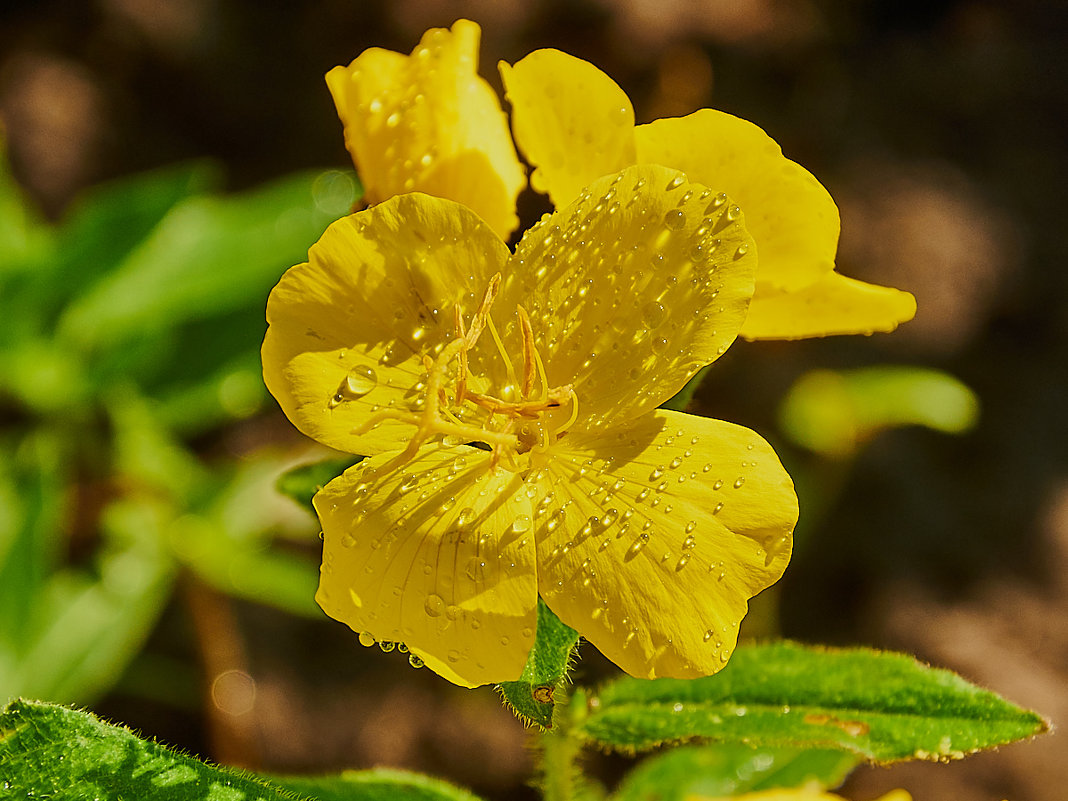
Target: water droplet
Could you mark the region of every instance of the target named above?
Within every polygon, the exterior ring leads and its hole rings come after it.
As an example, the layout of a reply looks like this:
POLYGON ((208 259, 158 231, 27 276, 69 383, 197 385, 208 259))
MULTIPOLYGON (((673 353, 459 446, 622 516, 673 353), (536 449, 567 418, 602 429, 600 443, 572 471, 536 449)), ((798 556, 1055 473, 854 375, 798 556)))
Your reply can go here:
POLYGON ((655 301, 651 301, 643 306, 642 311, 642 317, 644 321, 649 328, 655 328, 661 325, 664 321, 666 317, 666 310, 662 303, 655 301))
POLYGON ((697 525, 697 520, 692 520, 685 526, 685 533, 690 534, 696 529, 697 525))
POLYGON ((609 508, 604 514, 601 522, 604 527, 610 526, 617 520, 619 513, 617 509, 613 508, 609 508))
POLYGON ((676 702, 672 708, 674 713, 680 713, 684 710, 684 705, 680 702, 676 702))
POLYGON ((426 597, 424 604, 424 608, 428 616, 433 617, 439 617, 445 610, 445 603, 441 596, 432 593, 426 597))
POLYGON ((447 658, 449 662, 455 663, 459 661, 460 657, 460 652, 455 649, 451 649, 447 654, 447 658))
POLYGON ((712 511, 712 515, 716 515, 723 510, 724 505, 722 502, 716 504, 712 511))
POLYGON ((357 399, 369 393, 377 384, 377 375, 373 369, 366 365, 358 365, 351 370, 342 381, 331 400, 329 406, 333 408, 344 402, 357 399))
POLYGON ((677 469, 683 462, 683 458, 676 455, 671 461, 669 465, 671 469, 677 469))
POLYGON ((717 479, 713 484, 712 487, 713 490, 718 490, 722 488, 723 484, 722 480, 717 479))
POLYGON ((414 654, 409 654, 409 664, 414 668, 422 668, 424 665, 424 661, 418 656, 414 654))
POLYGON ((664 224, 667 229, 672 231, 676 231, 680 229, 685 225, 686 221, 685 215, 681 210, 676 209, 667 212, 664 218, 664 224))
POLYGON ((681 174, 677 174, 666 186, 666 191, 670 191, 678 188, 685 183, 685 176, 681 174))
POLYGON ((735 205, 731 205, 728 209, 726 215, 728 220, 733 222, 738 219, 741 215, 741 210, 739 206, 735 205))
POLYGON ((743 243, 742 245, 739 245, 735 253, 735 258, 741 258, 747 254, 749 249, 748 245, 743 243))
POLYGON ((349 548, 353 547, 356 543, 355 539, 349 534, 346 534, 341 537, 340 543, 343 548, 349 548))
POLYGON ((658 466, 651 471, 649 478, 650 481, 655 481, 659 479, 663 475, 665 467, 661 465, 662 466, 658 466))
POLYGON ((462 530, 466 529, 474 520, 476 516, 476 513, 474 509, 470 507, 464 507, 456 518, 456 526, 462 530))
POLYGON ((379 643, 379 648, 384 652, 388 653, 393 651, 396 647, 396 643, 392 641, 384 640, 379 643))
POLYGON ((745 482, 745 477, 739 477, 734 481, 733 486, 735 489, 739 489, 745 482))
POLYGON ((711 628, 704 633, 703 637, 703 641, 706 642, 710 641, 713 637, 715 633, 711 628))
POLYGON ((513 522, 511 528, 514 533, 522 533, 528 531, 531 525, 531 518, 527 515, 519 515, 513 522))
POLYGON ((365 647, 369 647, 375 644, 375 638, 370 632, 364 631, 358 635, 358 637, 360 644, 365 647))
POLYGON ((409 649, 405 642, 398 642, 396 645, 396 650, 401 653, 408 653, 409 649))

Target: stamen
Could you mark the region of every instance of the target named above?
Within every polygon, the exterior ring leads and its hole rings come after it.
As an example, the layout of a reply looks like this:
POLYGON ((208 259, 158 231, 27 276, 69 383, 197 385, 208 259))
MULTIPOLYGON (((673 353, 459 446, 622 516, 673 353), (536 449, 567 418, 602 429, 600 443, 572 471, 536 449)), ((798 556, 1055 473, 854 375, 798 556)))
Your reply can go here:
POLYGON ((551 433, 551 441, 555 442, 565 435, 570 428, 578 420, 578 399, 577 395, 573 389, 569 388, 569 394, 572 407, 571 414, 568 419, 564 424, 553 429, 551 433))
POLYGON ((535 361, 533 357, 536 352, 534 336, 528 314, 522 306, 518 304, 517 314, 521 326, 524 374, 521 396, 525 399, 529 397, 533 389, 536 371, 535 361))
POLYGON ((470 329, 467 334, 467 340, 468 347, 473 347, 481 333, 489 317, 489 310, 499 290, 501 279, 501 275, 498 271, 490 280, 480 305, 472 320, 470 329))
POLYGON ((465 344, 459 348, 459 358, 458 373, 455 394, 455 404, 458 406, 462 404, 464 400, 466 392, 466 385, 468 370, 468 363, 466 341, 461 309, 458 305, 454 307, 455 313, 455 321, 457 340, 465 344))
POLYGON ((489 330, 501 357, 505 364, 509 379, 513 386, 518 383, 513 365, 496 328, 491 319, 487 320, 489 330))
POLYGON ((550 391, 545 369, 539 352, 535 349, 533 349, 534 358, 538 373, 542 385, 541 402, 548 402, 550 391))

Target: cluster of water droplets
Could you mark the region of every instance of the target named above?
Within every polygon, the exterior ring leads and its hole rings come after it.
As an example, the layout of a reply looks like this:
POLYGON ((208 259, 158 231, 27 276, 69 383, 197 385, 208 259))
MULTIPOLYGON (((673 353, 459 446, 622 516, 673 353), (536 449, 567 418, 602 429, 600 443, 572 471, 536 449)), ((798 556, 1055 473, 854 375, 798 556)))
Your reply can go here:
POLYGON ((433 105, 425 93, 434 83, 435 75, 468 76, 473 84, 476 78, 475 56, 464 48, 450 45, 451 33, 441 29, 430 30, 405 64, 403 73, 397 81, 383 87, 380 81, 368 80, 358 64, 347 73, 357 99, 351 110, 353 118, 346 130, 347 136, 356 139, 357 154, 365 144, 372 157, 361 160, 361 171, 374 171, 367 182, 367 186, 387 190, 381 201, 390 195, 415 189, 423 176, 435 166, 440 156, 438 148, 429 132, 433 131, 433 105), (363 94, 363 86, 377 86, 378 90, 372 95, 363 94))
MULTIPOLYGON (((725 333, 713 353, 689 354, 698 329, 708 332, 725 308, 718 300, 724 283, 723 266, 745 255, 748 240, 739 226, 740 212, 723 194, 688 183, 681 174, 673 175, 664 187, 649 183, 671 173, 660 169, 631 168, 584 191, 570 208, 541 219, 520 243, 514 259, 531 300, 527 308, 536 333, 538 348, 555 374, 577 385, 581 397, 618 396, 620 400, 644 396, 662 402, 679 369, 692 373, 724 351, 731 340, 725 333), (619 381, 621 365, 632 383, 619 381)), ((594 428, 611 426, 612 418, 587 407, 591 414, 586 424, 594 428)))

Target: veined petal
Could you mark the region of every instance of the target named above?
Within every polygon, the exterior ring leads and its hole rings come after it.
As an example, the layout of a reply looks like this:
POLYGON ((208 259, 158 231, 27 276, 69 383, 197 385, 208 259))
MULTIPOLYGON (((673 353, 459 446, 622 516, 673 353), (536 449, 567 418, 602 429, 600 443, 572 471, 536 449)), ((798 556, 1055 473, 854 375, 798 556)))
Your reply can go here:
POLYGON ((406 410, 422 399, 423 355, 435 353, 453 334, 454 306, 474 307, 492 276, 503 267, 509 254, 506 246, 471 210, 450 201, 419 194, 403 195, 333 223, 309 253, 309 262, 289 269, 271 293, 267 307, 268 329, 262 349, 265 383, 291 421, 305 434, 333 448, 368 455, 399 448, 415 429, 409 424, 388 419, 360 437, 351 432, 382 409, 406 410))
POLYGON ((745 212, 747 225, 760 252, 758 281, 786 290, 796 290, 818 280, 833 269, 840 228, 839 211, 827 191, 806 169, 784 157, 778 144, 754 124, 722 112, 706 109, 682 118, 660 119, 635 130, 639 162, 663 164, 683 171, 691 179, 728 194, 745 212))
POLYGON ((368 202, 379 202, 402 192, 420 191, 454 200, 474 209, 504 239, 518 226, 514 200, 525 184, 525 175, 511 140, 507 120, 491 87, 477 75, 480 28, 474 21, 458 20, 451 29, 430 29, 409 57, 377 48, 367 50, 347 67, 335 67, 325 77, 344 127, 346 145, 365 184, 368 202))
POLYGON ((582 189, 596 179, 636 163, 634 136, 634 112, 628 97, 613 80, 590 63, 553 49, 534 51, 513 66, 503 62, 499 64, 507 98, 512 106, 512 125, 516 143, 534 169, 530 183, 536 191, 547 193, 558 208, 570 203, 582 189))
POLYGON ((766 287, 759 282, 741 336, 747 339, 793 339, 840 334, 850 334, 894 331, 899 324, 912 319, 916 310, 916 301, 912 294, 893 288, 866 283, 832 272, 813 284, 790 293, 766 287))
POLYGON ((518 678, 524 667, 536 627, 536 581, 535 548, 531 534, 531 502, 518 475, 502 470, 489 471, 490 454, 474 448, 427 446, 410 461, 394 467, 394 454, 381 454, 351 468, 317 494, 313 500, 323 528, 324 556, 317 601, 328 615, 379 641, 401 641, 438 674, 457 684, 470 687, 518 678))
POLYGON ((545 493, 534 507, 541 596, 562 621, 577 630, 623 670, 636 677, 694 677, 714 673, 726 663, 737 641, 738 625, 747 610, 747 600, 779 579, 789 559, 798 509, 792 483, 771 447, 753 431, 724 422, 659 409, 607 434, 578 437, 550 461, 539 480, 545 493))
MULTIPOLYGON (((652 409, 675 394, 696 371, 722 354, 735 338, 747 312, 756 264, 755 250, 738 207, 727 198, 688 181, 679 172, 654 165, 640 165, 594 182, 569 206, 529 229, 515 251, 497 303, 507 309, 521 302, 528 312, 550 386, 572 385, 578 397, 578 418, 572 431, 619 423, 652 409)), ((567 408, 552 413, 556 425, 573 410, 567 408)))

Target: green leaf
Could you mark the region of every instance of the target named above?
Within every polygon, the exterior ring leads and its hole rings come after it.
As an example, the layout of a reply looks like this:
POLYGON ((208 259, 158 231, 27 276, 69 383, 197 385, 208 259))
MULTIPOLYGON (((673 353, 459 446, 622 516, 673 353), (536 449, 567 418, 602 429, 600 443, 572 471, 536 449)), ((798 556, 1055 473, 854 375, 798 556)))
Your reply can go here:
POLYGON ((15 342, 36 335, 50 337, 62 308, 94 282, 115 269, 120 262, 143 241, 176 204, 193 195, 202 192, 214 183, 216 171, 210 164, 198 162, 169 167, 102 184, 92 188, 76 202, 66 221, 56 230, 48 230, 55 244, 50 256, 38 251, 37 259, 0 293, 0 315, 5 321, 0 337, 15 342))
POLYGON ((311 502, 314 495, 333 479, 339 476, 347 469, 363 460, 363 456, 347 456, 324 460, 319 462, 298 466, 287 471, 277 478, 276 487, 278 491, 314 513, 311 502))
POLYGON ((211 765, 140 738, 127 728, 106 724, 89 713, 44 703, 20 700, 9 705, 0 715, 0 763, 3 769, 3 798, 46 798, 52 801, 130 801, 371 801, 480 801, 475 795, 442 781, 405 771, 378 769, 318 778, 268 777, 211 765))
POLYGON ((0 694, 11 684, 4 676, 16 667, 16 656, 32 637, 33 613, 38 604, 38 597, 61 556, 63 547, 61 522, 67 512, 66 483, 70 457, 62 441, 50 433, 42 432, 26 436, 20 440, 0 442, 3 455, 0 459, 0 694))
POLYGON ((270 783, 318 801, 409 801, 479 801, 478 797, 469 792, 438 779, 407 771, 383 768, 369 770, 345 772, 337 776, 317 777, 270 777, 270 783))
POLYGON ((245 773, 213 766, 174 752, 157 743, 140 739, 131 730, 104 723, 89 713, 38 702, 15 701, 0 714, 0 759, 4 772, 2 787, 6 798, 40 798, 55 801, 83 801, 89 799, 116 801, 123 799, 185 801, 293 801, 294 795, 245 773))
POLYGON ((911 759, 943 760, 1044 733, 1049 725, 1037 714, 1020 708, 946 670, 930 668, 905 655, 861 649, 832 650, 783 642, 740 647, 720 674, 694 680, 624 678, 606 686, 590 703, 590 709, 576 733, 600 744, 628 750, 649 748, 662 743, 700 738, 761 746, 841 749, 880 763, 911 759))
POLYGON ((763 747, 755 748, 740 744, 720 744, 713 746, 689 746, 673 749, 648 758, 627 775, 614 797, 615 801, 683 801, 688 798, 703 797, 711 798, 772 789, 798 787, 815 781, 824 789, 837 787, 860 760, 855 755, 835 750, 805 750, 763 747))
POLYGON ((538 619, 535 640, 520 680, 502 683, 499 688, 504 698, 520 718, 548 729, 553 727, 553 714, 555 706, 555 694, 572 662, 572 656, 579 641, 579 634, 561 622, 539 597, 538 604, 538 619))
MULTIPOLYGON (((314 190, 317 174, 304 172, 238 195, 222 197, 194 197, 177 204, 122 262, 66 310, 58 327, 63 340, 82 348, 117 347, 124 342, 167 330, 182 322, 207 318, 250 307, 261 307, 269 290, 289 266, 305 259, 307 251, 333 217, 317 205, 314 190)), ((191 354, 182 352, 180 362, 191 354)))
POLYGON ((4 296, 2 281, 8 274, 22 271, 49 257, 52 246, 51 228, 44 223, 37 209, 31 205, 9 172, 4 131, 0 126, 0 297, 4 296))
POLYGON ((302 533, 308 533, 306 521, 285 499, 278 496, 274 488, 280 468, 279 460, 261 456, 238 466, 204 503, 194 505, 169 527, 168 538, 174 555, 204 581, 225 593, 279 608, 294 614, 317 617, 321 615, 313 599, 319 575, 319 562, 304 550, 282 547, 275 536, 286 517, 297 522, 302 533))
POLYGON ((8 686, 0 687, 0 696, 29 695, 70 702, 85 702, 99 695, 117 680, 125 666, 136 654, 161 613, 171 589, 176 565, 162 547, 160 529, 173 512, 169 507, 153 499, 119 501, 108 506, 102 520, 107 542, 97 560, 98 577, 83 569, 69 569, 54 573, 36 597, 31 623, 32 638, 18 655, 18 669, 8 686))
POLYGON ((947 433, 962 433, 974 426, 979 414, 979 400, 966 385, 942 371, 908 366, 888 366, 843 371, 815 370, 804 374, 789 391, 780 408, 779 419, 784 432, 799 445, 829 456, 847 456, 881 430, 900 426, 919 425, 947 433))

